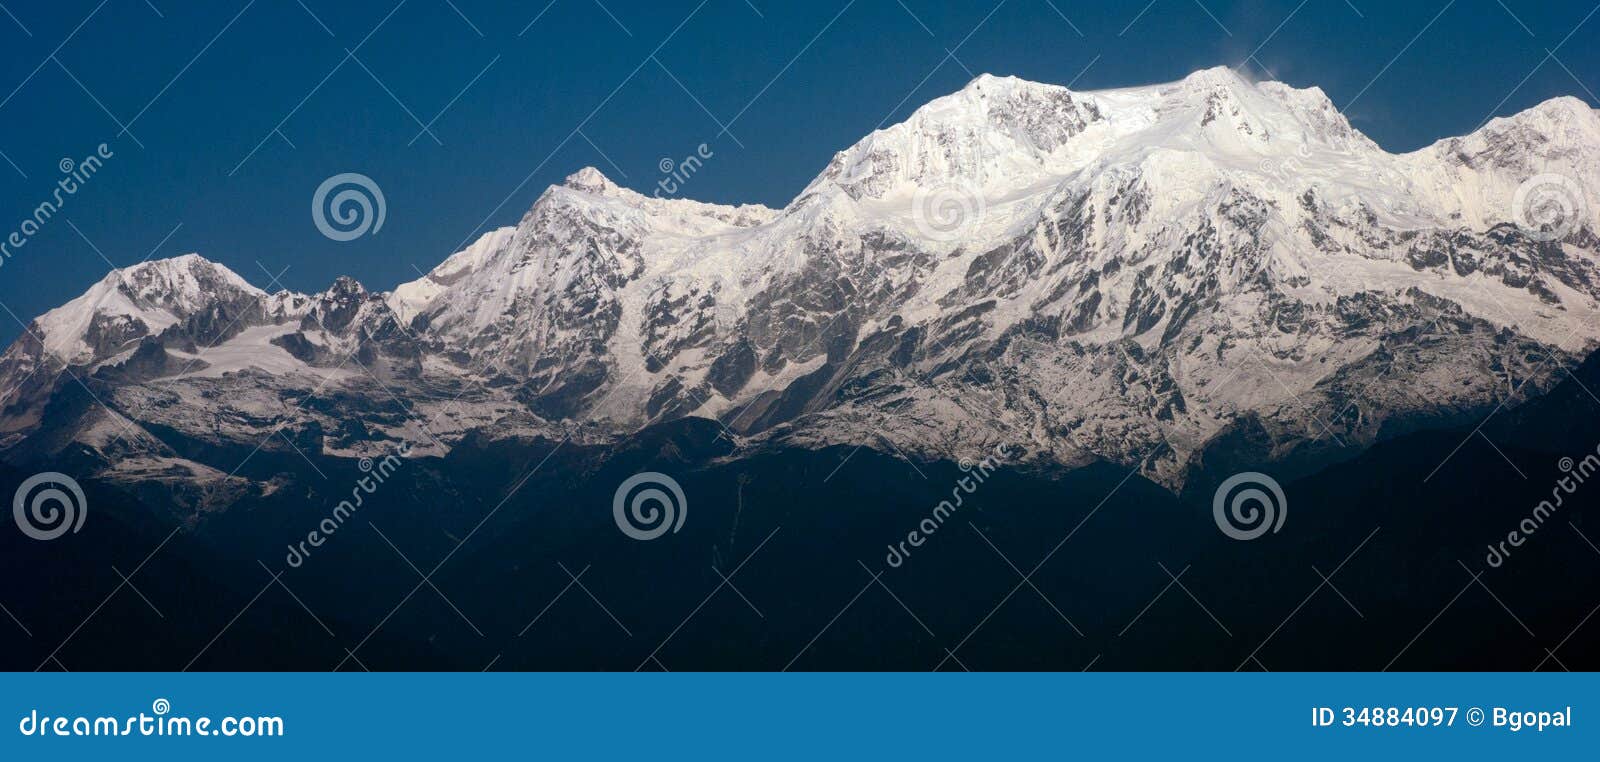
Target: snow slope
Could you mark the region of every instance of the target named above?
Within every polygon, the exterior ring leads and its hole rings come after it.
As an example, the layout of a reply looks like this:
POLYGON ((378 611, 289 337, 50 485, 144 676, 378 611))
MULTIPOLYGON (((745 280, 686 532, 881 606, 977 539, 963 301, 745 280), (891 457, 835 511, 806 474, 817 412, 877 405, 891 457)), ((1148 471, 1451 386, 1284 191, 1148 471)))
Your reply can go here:
POLYGON ((1600 209, 1587 190, 1600 184, 1600 115, 1576 99, 1562 97, 1412 153, 1390 154, 1353 128, 1319 89, 1249 81, 1222 67, 1160 85, 1085 92, 988 74, 845 149, 783 210, 640 195, 587 167, 547 190, 516 225, 491 231, 419 279, 378 295, 345 278, 322 294, 263 294, 223 268, 192 256, 121 270, 45 317, 0 360, 12 441, 27 437, 53 387, 31 379, 41 367, 95 366, 111 400, 139 400, 132 418, 203 437, 246 441, 265 424, 313 432, 326 453, 359 453, 399 438, 422 439, 437 453, 473 431, 492 438, 575 431, 604 440, 683 415, 715 418, 741 447, 884 445, 913 457, 956 458, 1007 440, 1044 465, 1109 459, 1177 486, 1208 447, 1248 429, 1263 458, 1364 446, 1405 427, 1452 419, 1540 389, 1600 341, 1600 209), (207 431, 206 417, 221 415, 217 384, 242 399, 296 397, 337 388, 343 409, 260 405, 236 427, 207 431), (155 402, 172 392, 185 401, 183 414, 155 402))

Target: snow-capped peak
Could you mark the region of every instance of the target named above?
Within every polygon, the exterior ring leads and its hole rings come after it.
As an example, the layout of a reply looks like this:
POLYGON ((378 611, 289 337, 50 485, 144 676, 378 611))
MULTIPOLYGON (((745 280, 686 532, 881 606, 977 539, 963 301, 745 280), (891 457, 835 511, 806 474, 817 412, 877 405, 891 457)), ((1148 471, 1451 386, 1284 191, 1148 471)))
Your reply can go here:
POLYGON ((802 196, 831 184, 856 199, 880 199, 922 188, 951 184, 980 187, 1016 186, 1036 179, 1058 149, 1102 117, 1097 106, 1063 87, 986 74, 978 76, 960 91, 926 103, 903 122, 877 131, 838 154, 802 196))
POLYGON ((245 298, 265 297, 265 293, 228 268, 192 252, 178 257, 148 261, 112 271, 79 297, 38 317, 36 321, 46 351, 66 363, 84 362, 139 336, 152 335, 224 302, 245 298))
POLYGON ((132 266, 116 269, 103 280, 125 282, 138 289, 142 297, 160 301, 178 299, 191 302, 204 295, 206 290, 221 287, 233 288, 260 295, 265 294, 226 266, 209 260, 197 253, 189 253, 175 257, 145 261, 132 266))
POLYGON ((1180 82, 1184 84, 1197 87, 1230 86, 1238 86, 1251 87, 1250 82, 1240 75, 1236 69, 1228 66, 1219 65, 1213 67, 1197 70, 1184 77, 1180 82))
MULTIPOLYGON (((303 381, 350 358, 426 399, 437 389, 459 398, 463 374, 488 381, 458 432, 529 414, 543 421, 592 420, 600 430, 624 433, 669 416, 715 416, 740 437, 784 437, 793 444, 862 444, 882 435, 920 456, 938 456, 949 441, 1031 436, 1045 460, 1102 457, 1124 463, 1160 441, 1173 447, 1162 478, 1181 482, 1185 459, 1246 414, 1319 439, 1324 420, 1357 443, 1378 434, 1390 418, 1497 403, 1499 370, 1558 347, 1600 342, 1600 263, 1590 188, 1600 183, 1600 118, 1578 100, 1558 99, 1413 154, 1391 155, 1354 130, 1321 90, 1250 80, 1221 67, 1162 84, 1089 92, 985 74, 843 150, 796 200, 781 210, 704 203, 680 197, 697 179, 639 193, 587 166, 545 191, 516 225, 487 233, 418 280, 381 295, 344 279, 319 294, 265 296, 226 269, 192 256, 119 270, 78 299, 40 319, 50 354, 64 362, 94 361, 105 383, 130 383, 203 360, 208 379, 256 368, 230 388, 303 381), (1533 227, 1514 217, 1529 180, 1559 174, 1538 203, 1533 227), (1341 421, 1353 393, 1380 405, 1341 421)), ((26 398, 38 412, 50 388, 30 382, 45 348, 20 342, 0 362, 1 401, 26 398)), ((199 430, 230 415, 212 415, 229 393, 197 398, 199 430)), ((148 406, 156 423, 178 406, 148 406)), ((343 427, 332 417, 306 429, 343 427)), ((277 416, 281 394, 263 398, 277 416)))
POLYGON ((1468 135, 1443 139, 1417 153, 1431 153, 1436 158, 1470 166, 1512 166, 1528 160, 1533 150, 1546 145, 1561 153, 1575 157, 1600 143, 1600 113, 1577 98, 1563 96, 1550 99, 1517 113, 1489 120, 1479 129, 1468 135))
POLYGON ((591 193, 606 194, 620 190, 618 186, 593 166, 586 166, 565 178, 561 184, 566 187, 591 193))
POLYGON ((992 206, 1025 194, 1050 190, 1090 167, 1140 163, 1153 152, 1186 153, 1185 164, 1248 167, 1274 156, 1306 156, 1317 150, 1353 154, 1358 162, 1382 151, 1351 127, 1319 88, 1298 89, 1276 82, 1253 83, 1226 66, 1202 70, 1174 82, 1112 90, 1080 91, 1008 77, 981 74, 957 92, 933 100, 914 111, 905 121, 876 131, 836 156, 802 196, 834 187, 861 203, 884 202, 890 215, 902 211, 920 195, 948 188, 992 206))
POLYGON ((1593 193, 1600 171, 1600 113, 1574 97, 1556 97, 1512 115, 1491 119, 1479 129, 1465 136, 1443 139, 1417 151, 1394 158, 1400 170, 1445 214, 1479 228, 1515 220, 1518 193, 1534 184, 1565 186, 1557 192, 1570 207, 1570 214, 1592 225, 1600 221, 1600 198, 1593 193))

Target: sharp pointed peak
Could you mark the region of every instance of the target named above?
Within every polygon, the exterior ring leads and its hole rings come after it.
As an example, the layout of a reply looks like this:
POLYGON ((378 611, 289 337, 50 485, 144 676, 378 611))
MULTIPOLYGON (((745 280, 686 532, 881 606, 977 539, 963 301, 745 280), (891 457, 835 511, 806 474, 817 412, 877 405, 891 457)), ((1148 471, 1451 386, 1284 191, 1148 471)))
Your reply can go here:
POLYGON ((1034 81, 1011 75, 997 75, 986 72, 979 74, 969 81, 959 90, 946 97, 986 100, 1005 97, 1020 93, 1041 92, 1059 92, 1068 90, 1063 85, 1034 81))
POLYGON ((339 275, 324 294, 326 296, 347 295, 363 295, 367 293, 367 289, 354 277, 347 275, 339 275))
POLYGON ((599 170, 593 166, 585 166, 565 178, 561 185, 571 189, 594 193, 603 193, 618 190, 619 186, 607 177, 599 170))

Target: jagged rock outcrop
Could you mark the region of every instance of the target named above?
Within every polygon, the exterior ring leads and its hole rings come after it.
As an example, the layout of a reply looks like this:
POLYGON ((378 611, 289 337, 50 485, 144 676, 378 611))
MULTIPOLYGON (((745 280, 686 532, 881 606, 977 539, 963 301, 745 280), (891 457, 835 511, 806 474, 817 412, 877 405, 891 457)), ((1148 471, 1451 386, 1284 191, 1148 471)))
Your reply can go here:
POLYGON ((546 191, 516 226, 492 231, 418 280, 378 294, 345 277, 321 294, 262 293, 226 268, 193 255, 117 270, 78 299, 39 318, 0 360, 0 445, 33 454, 106 444, 109 420, 97 420, 93 437, 43 411, 70 388, 92 391, 136 441, 203 441, 222 454, 262 445, 361 457, 409 440, 419 455, 441 455, 464 436, 614 439, 684 415, 716 419, 741 449, 889 444, 909 457, 957 459, 1007 441, 1040 466, 1112 460, 1176 488, 1210 444, 1247 425, 1265 458, 1365 446, 1396 432, 1492 408, 1515 393, 1537 393, 1600 342, 1600 228, 1587 189, 1600 184, 1600 115, 1575 99, 1560 98, 1410 154, 1388 154, 1349 125, 1320 90, 1251 82, 1216 68, 1173 83, 1092 93, 986 75, 838 154, 788 207, 723 206, 637 194, 586 168, 546 191))

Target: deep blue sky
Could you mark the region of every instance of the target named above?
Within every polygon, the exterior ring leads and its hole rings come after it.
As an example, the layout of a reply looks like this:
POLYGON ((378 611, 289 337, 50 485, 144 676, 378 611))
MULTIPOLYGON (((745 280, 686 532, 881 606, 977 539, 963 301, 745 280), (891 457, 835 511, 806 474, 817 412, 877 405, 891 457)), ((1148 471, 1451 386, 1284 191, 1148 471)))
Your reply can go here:
MULTIPOLYGON (((82 159, 104 140, 116 156, 0 269, 0 302, 25 320, 82 292, 115 265, 197 251, 266 288, 265 265, 290 289, 316 292, 342 273, 384 290, 427 270, 478 231, 515 222, 545 187, 584 165, 594 165, 622 184, 649 191, 663 157, 682 158, 704 141, 715 154, 682 194, 700 200, 784 205, 838 150, 984 71, 1091 89, 1173 80, 1201 67, 1242 64, 1298 86, 1319 84, 1360 128, 1389 150, 1410 150, 1559 94, 1576 95, 1593 105, 1600 80, 1600 16, 1587 1, 1173 0, 1086 3, 1063 0, 932 2, 925 0, 708 0, 684 23, 699 1, 550 0, 375 0, 5 0, 0 20, 0 134, 0 193, 0 239, 50 196, 62 157, 82 159), (346 244, 329 241, 311 224, 310 198, 322 179, 341 172, 365 172, 382 186, 389 210, 381 232, 346 244), (428 121, 441 144, 417 132, 428 121)), ((22 329, 0 310, 0 336, 8 341, 22 329)))

